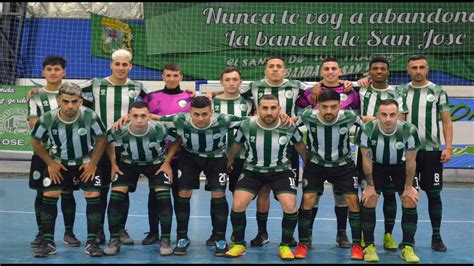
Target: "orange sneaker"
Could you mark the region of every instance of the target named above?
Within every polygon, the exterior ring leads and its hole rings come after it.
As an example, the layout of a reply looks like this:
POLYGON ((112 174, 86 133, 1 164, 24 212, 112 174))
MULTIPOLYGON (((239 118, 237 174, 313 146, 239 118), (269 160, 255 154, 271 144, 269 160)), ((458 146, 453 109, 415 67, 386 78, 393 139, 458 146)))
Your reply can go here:
POLYGON ((307 244, 303 243, 300 243, 296 248, 294 253, 294 257, 297 259, 302 259, 306 258, 308 252, 308 248, 307 244))
POLYGON ((351 255, 351 259, 356 260, 362 260, 364 259, 363 248, 359 245, 358 244, 354 244, 352 247, 351 255))

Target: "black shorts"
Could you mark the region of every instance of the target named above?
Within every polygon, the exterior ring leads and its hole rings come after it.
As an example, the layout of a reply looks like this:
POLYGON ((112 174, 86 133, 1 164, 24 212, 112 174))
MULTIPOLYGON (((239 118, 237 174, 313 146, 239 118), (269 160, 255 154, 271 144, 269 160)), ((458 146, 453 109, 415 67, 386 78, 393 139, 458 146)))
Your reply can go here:
POLYGON ((128 192, 135 192, 136 190, 138 180, 140 175, 142 174, 148 178, 149 182, 149 188, 154 191, 157 188, 169 190, 170 186, 169 180, 162 171, 159 175, 155 175, 156 171, 160 168, 162 164, 154 165, 133 165, 122 162, 119 162, 119 167, 123 174, 124 175, 116 175, 112 180, 112 188, 121 186, 125 186, 129 187, 128 192))
POLYGON ((383 189, 392 185, 395 186, 396 191, 401 195, 403 194, 405 182, 406 174, 406 164, 404 163, 396 165, 384 165, 376 163, 373 163, 373 177, 374 185, 376 193, 380 194, 383 190, 383 189))
MULTIPOLYGON (((111 167, 110 160, 106 152, 105 151, 98 163, 97 168, 100 168, 102 173, 102 188, 108 188, 111 182, 111 167)), ((123 148, 122 146, 115 146, 115 152, 117 165, 119 161, 120 163, 120 159, 123 148)))
POLYGON ((293 172, 291 170, 279 172, 271 173, 260 173, 244 170, 239 178, 235 188, 235 190, 242 190, 251 193, 256 196, 260 190, 264 185, 269 185, 271 188, 275 197, 276 197, 280 194, 291 194, 296 195, 297 191, 296 183, 293 172))
POLYGON ((243 170, 244 162, 245 164, 245 159, 235 159, 233 165, 233 169, 231 173, 229 175, 229 190, 232 192, 234 192, 238 179, 241 174, 243 170))
POLYGON ((425 191, 442 190, 443 184, 443 165, 440 161, 442 151, 418 151, 416 159, 416 169, 414 181, 414 186, 418 189, 420 188, 425 191))
POLYGON ((29 187, 32 189, 42 191, 43 189, 43 177, 44 173, 47 168, 47 165, 38 155, 34 154, 33 155, 31 159, 31 163, 29 177, 29 187))
POLYGON ((91 192, 100 191, 101 185, 101 173, 100 168, 97 168, 95 175, 95 177, 86 182, 81 181, 79 177, 82 174, 83 170, 79 170, 79 166, 65 166, 69 171, 59 170, 63 177, 63 181, 58 184, 54 184, 49 177, 49 173, 47 169, 44 172, 43 187, 43 191, 68 190, 76 190, 79 188, 85 191, 91 192))
POLYGON ((203 171, 206 177, 206 189, 210 191, 219 192, 225 192, 227 184, 227 157, 215 158, 207 158, 192 154, 183 149, 179 151, 178 173, 174 180, 177 184, 180 192, 195 189, 199 189, 199 177, 201 172, 203 171))
POLYGON ((303 193, 316 193, 321 196, 324 189, 324 182, 327 181, 333 184, 334 191, 346 194, 357 194, 359 186, 357 170, 353 162, 347 164, 343 166, 333 167, 325 167, 317 165, 312 162, 308 162, 305 166, 303 174, 303 193))

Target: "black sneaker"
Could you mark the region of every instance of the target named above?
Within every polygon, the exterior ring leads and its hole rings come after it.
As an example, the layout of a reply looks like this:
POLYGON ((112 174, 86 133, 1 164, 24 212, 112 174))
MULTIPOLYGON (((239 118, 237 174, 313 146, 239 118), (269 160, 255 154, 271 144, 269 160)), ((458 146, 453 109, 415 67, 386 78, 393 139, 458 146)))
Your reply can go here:
POLYGON ((90 241, 87 241, 84 251, 84 253, 92 257, 99 257, 104 256, 104 251, 100 249, 97 243, 93 240, 88 240, 90 241))
POLYGON ((33 256, 38 258, 49 257, 47 256, 52 255, 56 254, 56 247, 54 242, 43 240, 39 248, 36 252, 34 252, 33 256))
POLYGON ((215 246, 216 238, 217 237, 213 234, 212 233, 208 240, 206 240, 206 246, 215 246))
POLYGON ((38 248, 40 247, 43 240, 43 236, 42 233, 38 233, 35 237, 35 238, 31 243, 31 247, 34 248, 38 248))
POLYGON ((268 233, 266 232, 258 232, 258 233, 254 239, 250 241, 250 245, 253 247, 262 246, 265 244, 269 243, 268 233))
POLYGON ((63 239, 63 243, 68 246, 73 247, 79 247, 81 242, 78 240, 74 234, 65 234, 63 239))
POLYGON ((225 240, 217 240, 219 241, 215 241, 215 256, 222 257, 220 256, 225 256, 225 254, 228 250, 228 248, 227 244, 225 240))
POLYGON ((147 236, 142 240, 142 245, 150 245, 158 242, 159 238, 159 234, 155 232, 148 232, 147 236))
POLYGON ((173 251, 173 254, 176 255, 185 255, 190 244, 190 240, 186 238, 182 238, 177 241, 177 244, 173 251))
POLYGON ((432 239, 432 241, 431 248, 436 251, 442 252, 446 252, 447 251, 447 247, 444 244, 441 238, 437 239, 432 239))
POLYGON ((347 235, 345 231, 339 231, 337 232, 336 241, 336 246, 338 246, 340 248, 347 248, 347 249, 352 247, 352 245, 349 241, 347 235))
POLYGON ((97 234, 96 241, 96 242, 98 245, 105 244, 106 241, 104 232, 103 230, 99 230, 97 234))

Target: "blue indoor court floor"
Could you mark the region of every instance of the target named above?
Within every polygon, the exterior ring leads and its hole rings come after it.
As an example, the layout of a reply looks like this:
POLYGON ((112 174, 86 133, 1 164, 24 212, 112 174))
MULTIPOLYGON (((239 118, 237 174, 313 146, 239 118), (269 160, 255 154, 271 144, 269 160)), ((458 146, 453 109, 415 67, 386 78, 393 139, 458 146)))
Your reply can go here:
MULTIPOLYGON (((277 201, 272 198, 268 222, 268 228, 270 243, 262 247, 248 247, 246 255, 235 259, 215 257, 212 247, 206 247, 205 242, 211 232, 211 222, 209 213, 210 201, 210 193, 205 191, 203 181, 200 189, 194 191, 191 201, 191 215, 188 234, 192 242, 187 255, 162 257, 158 252, 159 245, 142 246, 141 241, 148 230, 147 207, 148 186, 145 179, 141 179, 136 192, 131 195, 130 211, 126 227, 131 237, 135 239, 135 245, 131 246, 122 245, 121 251, 117 256, 92 258, 84 254, 83 250, 86 236, 85 202, 82 191, 74 192, 77 205, 77 210, 74 231, 81 243, 81 247, 71 248, 62 244, 64 225, 60 205, 58 203, 58 217, 56 223, 55 240, 58 254, 43 258, 34 258, 32 254, 34 250, 29 246, 37 231, 33 206, 35 191, 28 188, 28 179, 23 178, 0 178, 0 263, 102 263, 106 264, 117 263, 164 263, 168 264, 187 263, 245 264, 252 263, 364 263, 366 262, 350 260, 350 249, 340 249, 335 246, 336 222, 334 211, 334 202, 330 185, 326 185, 313 230, 313 246, 305 260, 281 261, 278 255, 278 246, 281 235, 282 212, 277 201)), ((445 185, 442 195, 443 203, 443 222, 441 228, 441 233, 448 250, 447 252, 436 252, 431 249, 431 227, 427 209, 427 199, 424 192, 420 193, 418 228, 415 238, 416 242, 415 252, 420 258, 422 263, 452 263, 472 264, 474 260, 474 185, 445 185)), ((399 251, 387 251, 382 248, 383 227, 382 199, 377 207, 377 222, 375 236, 380 263, 405 263, 399 257, 399 251)), ((254 200, 247 211, 246 241, 249 242, 257 234, 257 226, 255 216, 256 209, 254 200)), ((402 236, 400 227, 401 211, 400 201, 397 201, 398 208, 394 236, 397 243, 401 241, 402 236)), ((173 248, 176 238, 176 221, 173 217, 172 240, 173 248)), ((227 240, 229 241, 232 229, 229 217, 227 228, 227 240)), ((229 191, 227 197, 230 206, 233 199, 229 191)), ((348 222, 347 231, 350 240, 350 230, 348 222)), ((297 196, 301 198, 301 187, 297 196)), ((296 229, 295 237, 299 236, 296 229)), ((106 221, 106 236, 108 226, 106 221)))

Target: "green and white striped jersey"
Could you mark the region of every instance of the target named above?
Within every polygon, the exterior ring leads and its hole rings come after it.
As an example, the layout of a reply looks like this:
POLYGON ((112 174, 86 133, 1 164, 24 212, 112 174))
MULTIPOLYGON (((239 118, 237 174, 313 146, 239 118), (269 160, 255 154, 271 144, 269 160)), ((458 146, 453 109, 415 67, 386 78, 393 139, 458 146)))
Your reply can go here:
POLYGON ((59 92, 57 91, 51 92, 53 91, 48 91, 43 87, 38 90, 38 93, 33 93, 28 103, 28 118, 33 117, 39 117, 43 114, 51 110, 58 108, 58 104, 57 100, 59 97, 59 92))
MULTIPOLYGON (((214 112, 219 113, 229 114, 238 116, 243 117, 249 116, 252 110, 253 106, 252 101, 241 96, 237 97, 239 98, 233 99, 221 99, 217 97, 213 99, 213 104, 214 112)), ((234 141, 234 136, 236 132, 236 129, 229 129, 227 135, 227 149, 229 149, 234 141)), ((246 153, 244 148, 237 158, 242 159, 246 159, 246 153)))
POLYGON ((168 134, 170 133, 161 122, 155 121, 149 121, 147 131, 141 135, 134 134, 130 129, 131 123, 127 123, 117 130, 109 129, 107 133, 108 140, 110 143, 114 142, 125 149, 121 154, 120 160, 128 164, 137 165, 145 165, 160 164, 166 159, 165 142, 166 140, 173 141, 176 139, 168 134))
POLYGON ((49 138, 53 146, 51 150, 54 160, 67 166, 84 164, 90 161, 91 152, 94 146, 93 137, 101 136, 106 134, 106 130, 102 122, 96 113, 88 107, 80 106, 77 117, 74 121, 66 122, 61 119, 59 115, 60 108, 55 109, 45 113, 41 116, 31 134, 33 138, 41 141, 45 141, 49 138))
POLYGON ((302 134, 297 127, 286 127, 281 126, 281 121, 273 128, 266 128, 260 125, 258 121, 258 116, 246 118, 243 122, 236 135, 235 139, 236 143, 242 143, 248 151, 248 156, 244 164, 244 169, 255 172, 262 173, 270 173, 291 170, 291 149, 289 149, 290 143, 295 144, 302 141, 302 134))
POLYGON ((226 156, 226 136, 229 128, 236 128, 240 126, 241 122, 244 118, 232 115, 212 113, 211 124, 205 128, 197 128, 192 123, 191 118, 189 113, 178 113, 173 115, 161 117, 159 121, 163 121, 167 128, 175 132, 182 137, 182 147, 189 152, 198 156, 209 158, 217 158, 226 156))
POLYGON ((371 121, 370 121, 363 125, 358 141, 360 147, 370 149, 372 150, 373 158, 372 160, 377 163, 385 165, 396 165, 405 162, 405 151, 410 150, 416 150, 421 146, 416 127, 410 123, 398 119, 396 130, 389 134, 385 133, 380 127, 380 121, 376 119, 371 121))
POLYGON ((254 106, 258 106, 258 101, 263 95, 267 94, 271 94, 275 96, 279 99, 280 106, 285 113, 290 116, 295 115, 295 103, 298 98, 300 94, 304 93, 304 91, 309 85, 297 80, 291 80, 285 79, 281 85, 277 86, 272 86, 267 83, 266 79, 261 79, 263 80, 251 82, 248 86, 242 86, 240 91, 241 95, 247 98, 253 97, 254 106))
POLYGON ((361 101, 361 115, 364 116, 368 115, 374 117, 375 117, 378 110, 379 105, 382 100, 389 99, 394 99, 398 102, 399 108, 400 113, 407 113, 408 111, 405 103, 404 103, 401 91, 401 88, 389 85, 386 89, 382 90, 374 88, 372 85, 368 88, 360 88, 359 94, 361 101))
POLYGON ((319 116, 319 110, 314 110, 307 106, 303 111, 296 124, 300 126, 303 122, 308 131, 308 137, 307 146, 309 153, 309 159, 316 164, 325 167, 336 167, 345 165, 352 161, 352 157, 349 139, 350 128, 356 123, 359 127, 362 123, 362 120, 351 110, 340 110, 334 122, 330 123, 324 122, 319 116))
POLYGON ((108 129, 112 128, 113 123, 124 115, 128 114, 128 110, 131 103, 135 102, 138 96, 144 97, 146 94, 142 83, 128 79, 124 85, 115 85, 110 82, 108 78, 101 79, 96 78, 89 81, 79 84, 85 94, 85 98, 88 99, 92 98, 93 109, 99 116, 108 129), (92 97, 88 96, 92 93, 92 97))
POLYGON ((439 115, 443 112, 449 112, 449 101, 448 96, 441 86, 430 82, 426 85, 422 87, 414 87, 411 82, 403 86, 403 95, 407 104, 408 112, 406 119, 406 121, 411 123, 417 127, 421 143, 420 151, 437 151, 441 149, 439 115))

